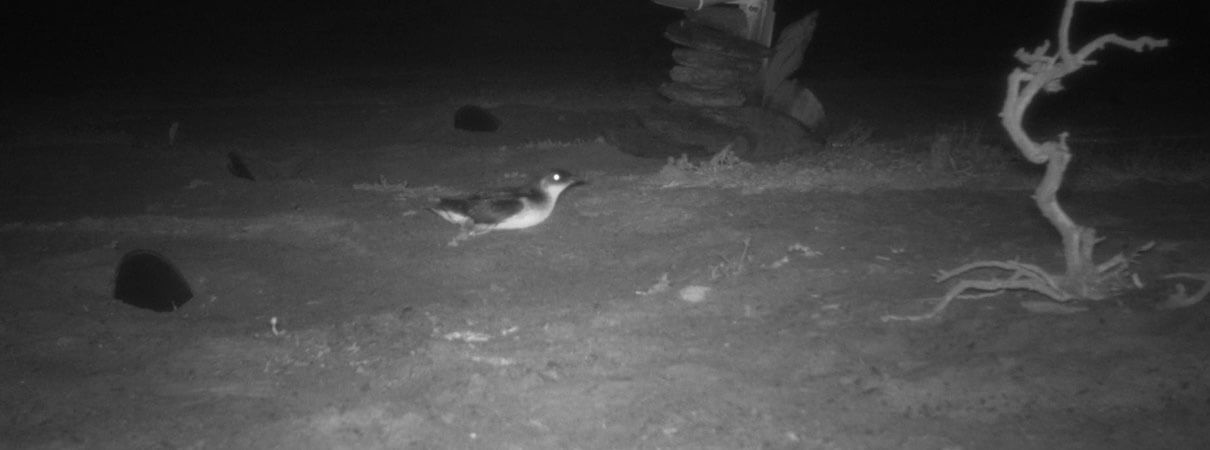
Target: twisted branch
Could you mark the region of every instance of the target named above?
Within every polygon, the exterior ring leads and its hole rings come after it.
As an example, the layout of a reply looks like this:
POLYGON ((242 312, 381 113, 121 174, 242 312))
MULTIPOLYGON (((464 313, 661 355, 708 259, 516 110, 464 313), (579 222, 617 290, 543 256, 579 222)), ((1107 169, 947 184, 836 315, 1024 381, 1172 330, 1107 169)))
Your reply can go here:
MULTIPOLYGON (((1008 75, 1005 101, 1000 113, 1001 123, 1020 152, 1031 162, 1046 165, 1046 171, 1033 196, 1041 213, 1058 231, 1062 238, 1066 272, 1060 276, 1051 275, 1039 267, 1017 262, 982 261, 965 265, 950 272, 942 272, 938 282, 975 269, 989 268, 1012 272, 1007 277, 993 280, 964 280, 957 283, 931 312, 914 316, 884 316, 883 320, 922 320, 936 316, 950 303, 968 290, 993 291, 990 295, 1013 289, 1034 291, 1060 302, 1076 299, 1097 300, 1107 298, 1123 286, 1132 257, 1119 254, 1101 264, 1095 264, 1093 257, 1094 246, 1101 241, 1093 228, 1079 225, 1062 209, 1056 197, 1072 157, 1066 132, 1060 133, 1056 139, 1039 143, 1033 140, 1023 126, 1024 114, 1039 92, 1061 92, 1063 78, 1095 62, 1089 59, 1094 53, 1112 44, 1138 52, 1167 46, 1169 41, 1145 36, 1128 40, 1116 34, 1106 34, 1091 41, 1072 54, 1069 38, 1075 5, 1082 2, 1103 3, 1113 0, 1067 0, 1059 25, 1058 48, 1051 54, 1051 41, 1046 41, 1031 52, 1020 49, 1014 54, 1023 67, 1016 68, 1008 75)), ((1149 244, 1138 251, 1147 250, 1149 244)))

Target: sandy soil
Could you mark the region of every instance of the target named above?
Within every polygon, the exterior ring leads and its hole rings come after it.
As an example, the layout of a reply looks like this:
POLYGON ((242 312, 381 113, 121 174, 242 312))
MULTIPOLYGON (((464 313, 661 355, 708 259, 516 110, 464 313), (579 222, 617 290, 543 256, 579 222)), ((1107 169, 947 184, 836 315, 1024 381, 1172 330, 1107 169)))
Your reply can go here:
MULTIPOLYGON (((1170 312, 1153 309, 1173 287, 1158 276, 1210 268, 1210 209, 1204 191, 1153 187, 1067 194, 1072 214, 1107 235, 1106 253, 1154 239, 1159 245, 1138 262, 1145 288, 1070 316, 1033 314, 1020 304, 1039 297, 1020 293, 954 304, 939 321, 883 324, 882 314, 923 312, 944 290, 930 276, 971 260, 1020 258, 1054 269, 1061 263, 1056 233, 1036 214, 1027 191, 963 189, 745 193, 715 188, 664 188, 650 180, 664 162, 631 158, 596 140, 603 128, 625 119, 625 111, 654 104, 653 75, 597 77, 589 72, 520 74, 489 80, 432 72, 357 73, 325 78, 263 78, 143 91, 99 91, 8 110, 0 219, 0 447, 12 448, 747 449, 1210 448, 1210 318, 1204 305, 1170 312), (444 245, 458 230, 423 209, 435 194, 510 184, 556 166, 579 174, 591 183, 566 191, 550 221, 527 231, 489 233, 451 249, 444 245), (113 299, 111 280, 119 257, 139 248, 159 251, 176 263, 194 290, 194 299, 172 314, 138 310, 113 299), (452 111, 467 102, 492 107, 506 124, 500 133, 474 134, 451 129, 452 111), (275 178, 253 182, 232 177, 224 165, 233 150, 280 171, 275 178), (174 120, 181 124, 177 143, 168 147, 164 132, 174 120)), ((820 84, 819 93, 840 123, 860 119, 885 136, 934 133, 942 124, 995 122, 995 79, 984 84, 851 81, 820 84)))

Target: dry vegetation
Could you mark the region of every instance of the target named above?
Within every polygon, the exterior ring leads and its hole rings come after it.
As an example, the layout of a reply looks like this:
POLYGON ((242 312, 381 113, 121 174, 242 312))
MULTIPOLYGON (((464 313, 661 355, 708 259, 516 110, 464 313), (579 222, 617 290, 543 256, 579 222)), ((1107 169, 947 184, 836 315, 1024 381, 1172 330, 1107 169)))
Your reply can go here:
MULTIPOLYGON (((1062 237, 1065 271, 1053 274, 1039 266, 1018 261, 1000 261, 984 260, 965 264, 953 270, 939 272, 937 282, 958 279, 930 312, 914 315, 885 315, 882 320, 920 321, 936 317, 955 300, 985 298, 1011 291, 1031 291, 1060 303, 1076 300, 1105 300, 1126 289, 1143 287, 1133 267, 1139 254, 1152 248, 1155 243, 1148 243, 1129 251, 1120 252, 1100 262, 1094 258, 1095 247, 1103 240, 1092 227, 1079 224, 1070 217, 1058 201, 1058 194, 1073 156, 1065 130, 1055 140, 1036 142, 1023 127, 1025 113, 1039 92, 1061 92, 1064 77, 1095 63, 1091 58, 1094 53, 1111 44, 1138 52, 1167 46, 1169 41, 1146 36, 1128 40, 1115 34, 1101 35, 1073 53, 1069 40, 1069 34, 1076 4, 1083 2, 1102 2, 1106 0, 1067 0, 1059 25, 1057 49, 1052 52, 1049 40, 1031 52, 1020 49, 1016 56, 1021 65, 1008 75, 1008 88, 1001 116, 1002 124, 1016 147, 1030 162, 1046 166, 1046 171, 1033 196, 1039 210, 1062 237), (978 272, 993 272, 1006 274, 1000 277, 977 279, 961 278, 978 272)), ((1207 293, 1204 288, 1191 297, 1181 285, 1169 304, 1187 306, 1201 301, 1207 293)), ((1180 275, 1205 282, 1205 277, 1180 275)))
MULTIPOLYGON (((821 153, 805 155, 775 164, 755 164, 742 161, 726 150, 708 160, 696 162, 683 158, 670 159, 651 182, 664 187, 711 187, 739 189, 745 193, 758 193, 769 190, 862 192, 869 190, 907 190, 956 188, 1026 190, 1034 188, 1042 174, 1041 169, 1030 164, 1000 135, 969 124, 946 125, 930 135, 919 135, 900 140, 877 139, 873 127, 857 122, 831 137, 827 149, 821 153)), ((1147 183, 1171 186, 1210 187, 1210 158, 1186 144, 1145 143, 1132 150, 1108 154, 1089 153, 1088 157, 1074 162, 1065 183, 1072 188, 1087 191, 1112 190, 1147 183)))

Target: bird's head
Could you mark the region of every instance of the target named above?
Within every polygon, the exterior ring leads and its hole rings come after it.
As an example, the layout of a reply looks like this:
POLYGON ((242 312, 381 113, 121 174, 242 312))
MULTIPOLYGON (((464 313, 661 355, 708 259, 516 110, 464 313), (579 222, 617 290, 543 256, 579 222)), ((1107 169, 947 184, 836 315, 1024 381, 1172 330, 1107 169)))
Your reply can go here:
POLYGON ((553 198, 557 198, 565 189, 576 185, 585 184, 585 181, 563 170, 553 170, 544 176, 539 183, 540 188, 553 198))

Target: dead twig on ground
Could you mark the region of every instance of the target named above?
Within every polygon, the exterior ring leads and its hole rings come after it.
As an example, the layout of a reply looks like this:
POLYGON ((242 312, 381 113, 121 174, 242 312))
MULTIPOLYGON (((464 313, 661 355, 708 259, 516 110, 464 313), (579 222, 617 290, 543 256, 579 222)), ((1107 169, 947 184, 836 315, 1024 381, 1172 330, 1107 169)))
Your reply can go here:
POLYGON ((747 238, 743 241, 744 246, 742 251, 738 258, 734 260, 728 258, 724 255, 718 255, 722 262, 710 266, 710 281, 718 280, 718 279, 738 276, 745 272, 747 264, 751 238, 747 238))
POLYGON ((1164 276, 1163 279, 1185 278, 1203 282, 1201 289, 1191 295, 1187 294, 1184 283, 1178 283, 1176 286, 1176 292, 1169 295, 1168 299, 1156 306, 1159 309, 1175 309, 1190 306, 1198 303, 1205 299, 1210 293, 1210 273, 1194 274, 1196 273, 1175 273, 1164 276))

